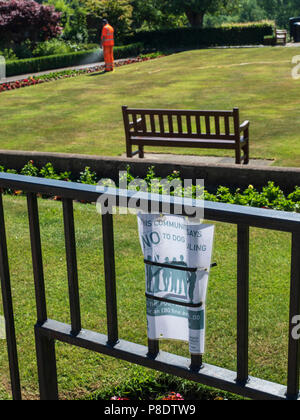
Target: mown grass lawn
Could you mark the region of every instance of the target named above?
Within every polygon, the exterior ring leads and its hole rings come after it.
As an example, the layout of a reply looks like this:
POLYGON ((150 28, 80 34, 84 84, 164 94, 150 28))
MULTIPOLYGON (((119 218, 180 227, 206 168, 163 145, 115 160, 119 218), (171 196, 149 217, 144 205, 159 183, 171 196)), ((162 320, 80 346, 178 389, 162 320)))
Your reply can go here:
MULTIPOLYGON (((281 383, 286 384, 286 370, 288 331, 290 234, 255 229, 251 229, 250 338, 250 374, 281 383)), ((35 357, 33 328, 36 318, 28 225, 25 197, 4 196, 4 200, 13 295, 16 315, 16 325, 23 391, 26 398, 38 397, 37 373, 35 357)), ((219 264, 211 273, 207 306, 207 344, 205 362, 235 370, 236 350, 236 226, 217 223, 213 260, 219 264)), ((146 345, 147 341, 143 258, 138 240, 136 216, 115 216, 115 242, 120 338, 146 345)), ((75 212, 80 290, 83 324, 84 328, 106 333, 104 278, 102 248, 101 219, 94 206, 75 203, 75 212)), ((120 384, 131 378, 149 377, 149 370, 80 349, 57 343, 58 377, 61 398, 73 399, 85 396, 91 392, 120 384)), ((50 318, 69 323, 68 297, 61 202, 40 199, 39 204, 48 308, 50 318)), ((0 398, 9 398, 9 385, 8 367, 5 341, 0 339, 0 398)), ((183 343, 162 342, 161 348, 188 357, 188 345, 183 343)))
MULTIPOLYGON (((299 92, 300 80, 294 80, 291 75, 292 66, 292 57, 299 54, 299 48, 270 48, 215 50, 199 50, 180 53, 156 60, 118 68, 115 73, 106 75, 87 75, 15 91, 2 93, 0 97, 1 127, 1 149, 12 149, 64 152, 107 155, 122 155, 125 151, 125 145, 121 110, 121 106, 125 104, 132 107, 206 109, 231 109, 236 106, 241 109, 241 118, 251 120, 251 157, 275 159, 275 165, 288 166, 300 166, 300 144, 299 140, 300 124, 299 92)), ((212 154, 222 156, 231 152, 219 151, 171 149, 172 153, 212 154)), ((161 153, 167 149, 158 149, 161 153)))

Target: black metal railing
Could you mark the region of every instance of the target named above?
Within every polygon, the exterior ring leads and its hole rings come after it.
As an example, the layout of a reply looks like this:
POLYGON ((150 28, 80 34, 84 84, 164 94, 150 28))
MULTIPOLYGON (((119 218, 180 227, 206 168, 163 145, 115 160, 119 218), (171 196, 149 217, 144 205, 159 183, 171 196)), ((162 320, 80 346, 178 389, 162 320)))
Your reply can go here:
MULTIPOLYGON (((292 334, 294 317, 300 314, 300 215, 283 212, 209 202, 205 203, 204 218, 208 220, 229 223, 237 225, 238 250, 237 256, 237 372, 203 363, 202 357, 194 355, 190 359, 160 351, 158 340, 149 340, 147 347, 119 339, 118 327, 113 222, 113 216, 109 214, 102 214, 107 319, 108 330, 106 335, 82 329, 77 269, 76 246, 73 209, 73 200, 95 202, 103 193, 115 199, 117 205, 126 203, 129 208, 134 191, 109 189, 95 186, 0 173, 0 189, 22 190, 27 193, 28 212, 36 299, 37 317, 35 333, 40 395, 43 400, 58 400, 58 392, 55 347, 56 340, 128 361, 220 389, 256 399, 299 399, 300 340, 296 340, 292 334), (249 376, 248 361, 249 335, 249 227, 254 227, 288 232, 292 234, 291 286, 290 293, 289 344, 287 367, 287 386, 282 385, 249 376), (47 313, 40 232, 37 194, 43 194, 62 197, 67 261, 71 326, 48 318, 47 313)), ((14 399, 21 399, 21 392, 13 310, 2 198, 0 193, 0 265, 1 285, 6 329, 12 393, 14 399)), ((166 203, 170 204, 170 213, 173 214, 177 198, 164 196, 151 196, 147 193, 140 193, 140 204, 151 209, 154 202, 160 212, 166 203)), ((192 199, 184 199, 183 213, 189 214, 202 203, 192 199)))

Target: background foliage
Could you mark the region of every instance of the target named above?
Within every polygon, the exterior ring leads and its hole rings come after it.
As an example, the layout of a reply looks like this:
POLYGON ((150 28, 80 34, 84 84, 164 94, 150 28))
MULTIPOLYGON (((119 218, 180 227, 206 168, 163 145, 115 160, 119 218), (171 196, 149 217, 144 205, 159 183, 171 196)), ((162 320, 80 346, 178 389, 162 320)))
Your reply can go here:
MULTIPOLYGON (((197 29, 213 28, 235 23, 251 23, 269 20, 275 21, 277 26, 281 28, 289 28, 289 17, 300 16, 300 0, 36 0, 0 0, 0 54, 8 60, 21 59, 71 53, 91 49, 91 43, 99 44, 101 29, 101 22, 104 17, 114 26, 117 45, 123 45, 134 40, 142 41, 146 37, 148 45, 153 37, 151 47, 160 49, 161 45, 156 46, 160 36, 164 39, 167 30, 174 29, 182 30, 193 27, 197 29)), ((222 40, 217 39, 221 31, 202 32, 207 42, 194 41, 195 46, 210 45, 222 45, 222 40)), ((179 36, 180 44, 191 47, 190 36, 192 32, 179 32, 175 35, 173 45, 179 36)), ((233 30, 230 44, 241 44, 246 42, 244 38, 239 39, 233 30)), ((261 35, 257 33, 254 37, 247 36, 247 42, 262 43, 261 35)), ((227 32, 224 41, 224 45, 228 45, 229 40, 227 32)))
POLYGON ((28 39, 34 43, 58 36, 61 32, 60 20, 61 16, 60 13, 55 11, 54 7, 46 5, 41 5, 31 0, 16 0, 6 1, 0 0, 0 38, 2 44, 19 43, 26 39, 28 39))

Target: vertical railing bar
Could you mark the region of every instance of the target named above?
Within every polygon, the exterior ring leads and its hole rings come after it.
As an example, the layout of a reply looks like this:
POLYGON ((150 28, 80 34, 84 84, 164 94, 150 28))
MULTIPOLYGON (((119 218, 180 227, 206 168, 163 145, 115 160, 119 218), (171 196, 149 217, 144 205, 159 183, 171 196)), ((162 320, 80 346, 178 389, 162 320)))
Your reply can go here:
POLYGON ((39 382, 40 398, 41 400, 52 401, 58 400, 59 396, 58 391, 58 383, 57 372, 56 359, 55 344, 55 340, 39 334, 38 327, 36 327, 35 332, 36 354, 38 370, 39 382))
POLYGON ((148 340, 148 357, 153 358, 154 358, 158 355, 159 351, 159 340, 149 339, 148 340))
POLYGON ((249 330, 249 247, 250 233, 249 226, 247 225, 238 224, 237 228, 238 232, 237 248, 237 383, 246 383, 249 377, 248 364, 249 330))
POLYGON ((14 314, 12 298, 9 266, 7 250, 7 246, 5 224, 3 205, 2 192, 0 192, 0 275, 2 295, 4 314, 8 355, 11 384, 12 396, 14 400, 22 400, 21 390, 19 368, 16 338, 14 318, 14 314))
POLYGON ((46 299, 43 267, 42 250, 40 234, 40 229, 38 207, 37 198, 36 194, 32 193, 28 193, 27 196, 28 213, 31 244, 32 257, 33 271, 35 287, 36 302, 37 314, 37 320, 38 324, 42 325, 47 319, 47 312, 46 299))
POLYGON ((299 317, 300 313, 300 237, 299 233, 292 233, 292 247, 291 270, 290 306, 290 318, 289 339, 288 362, 288 379, 287 394, 288 398, 297 398, 299 394, 299 382, 300 360, 300 338, 293 336, 293 330, 295 327, 294 317, 299 317))
POLYGON ((73 201, 70 199, 63 199, 63 212, 64 220, 65 242, 66 255, 68 278, 69 298, 70 306, 71 324, 72 328, 71 333, 73 335, 77 335, 81 330, 81 320, 80 301, 78 279, 77 261, 76 248, 76 243, 74 222, 74 218, 73 201))
POLYGON ((191 364, 190 369, 195 371, 199 371, 203 366, 203 356, 200 354, 191 354, 191 364))
MULTIPOLYGON (((44 276, 40 230, 37 196, 33 193, 27 193, 27 201, 30 233, 32 257, 37 313, 37 323, 36 327, 43 325, 47 319, 47 313, 46 298, 44 276)), ((57 378, 55 351, 55 340, 46 337, 40 338, 36 335, 35 339, 39 381, 40 397, 43 400, 53 400, 58 399, 57 378)))
POLYGON ((118 326, 117 305, 116 282, 115 266, 114 243, 113 222, 113 218, 112 214, 107 213, 102 215, 103 250, 104 252, 105 281, 106 297, 107 326, 108 334, 108 344, 114 346, 118 341, 118 326))

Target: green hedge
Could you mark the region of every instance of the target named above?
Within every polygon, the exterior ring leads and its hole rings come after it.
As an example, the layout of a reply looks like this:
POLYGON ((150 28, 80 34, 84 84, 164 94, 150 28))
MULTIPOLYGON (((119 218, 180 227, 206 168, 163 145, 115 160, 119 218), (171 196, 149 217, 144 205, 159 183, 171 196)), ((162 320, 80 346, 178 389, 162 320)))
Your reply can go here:
POLYGON ((141 31, 132 36, 127 38, 126 43, 137 42, 142 42, 147 49, 178 48, 193 48, 219 46, 254 45, 263 44, 264 36, 272 35, 274 31, 274 25, 271 23, 255 23, 246 25, 228 25, 216 28, 180 28, 156 31, 141 31))
MULTIPOLYGON (((59 55, 55 55, 36 58, 8 61, 6 64, 6 75, 7 77, 24 74, 28 74, 68 67, 98 62, 103 61, 103 57, 100 56, 100 50, 91 50, 89 51, 83 51, 59 55)), ((132 44, 114 48, 114 54, 116 59, 132 57, 139 55, 143 49, 143 43, 135 43, 132 44)))

